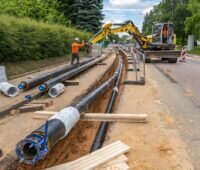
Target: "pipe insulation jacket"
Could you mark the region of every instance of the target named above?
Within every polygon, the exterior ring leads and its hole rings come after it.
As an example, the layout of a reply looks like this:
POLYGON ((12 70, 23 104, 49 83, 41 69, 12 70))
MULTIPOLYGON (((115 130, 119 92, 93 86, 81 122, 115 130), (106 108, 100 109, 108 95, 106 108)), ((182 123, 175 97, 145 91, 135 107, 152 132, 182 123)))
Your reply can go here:
POLYGON ((2 93, 9 97, 13 97, 17 96, 19 92, 18 89, 18 88, 11 84, 7 82, 1 82, 0 85, 0 91, 4 92, 2 93))
POLYGON ((5 68, 4 66, 0 66, 0 83, 3 82, 7 82, 7 80, 5 68))
POLYGON ((49 89, 48 94, 50 97, 55 98, 62 94, 65 90, 65 85, 61 83, 59 83, 49 89))
MULTIPOLYGON (((78 66, 74 65, 69 65, 62 68, 58 69, 57 70, 42 74, 37 76, 30 80, 23 81, 19 83, 18 88, 22 90, 27 90, 32 88, 44 82, 57 76, 65 73, 71 70, 76 68, 78 66)), ((91 57, 93 58, 85 59, 82 61, 81 61, 79 65, 81 66, 90 62, 96 59, 98 57, 91 57)))
POLYGON ((104 55, 103 56, 96 59, 95 60, 83 65, 68 72, 51 79, 45 82, 41 85, 39 86, 39 90, 42 91, 46 91, 48 90, 53 86, 58 83, 63 82, 63 81, 73 77, 86 70, 93 66, 99 62, 105 59, 106 58, 108 57, 104 55))
MULTIPOLYGON (((39 160, 44 159, 45 155, 50 151, 57 142, 67 136, 68 134, 71 130, 76 124, 79 121, 81 113, 87 110, 88 106, 96 100, 97 100, 99 96, 105 92, 108 88, 112 86, 117 77, 119 72, 115 72, 113 76, 96 89, 89 93, 83 98, 78 102, 70 107, 68 107, 64 109, 57 113, 52 117, 43 125, 35 131, 33 132, 24 139, 19 142, 16 147, 16 153, 21 162, 28 164, 34 164, 38 162, 39 160)), ((117 70, 119 70, 119 66, 117 70)))

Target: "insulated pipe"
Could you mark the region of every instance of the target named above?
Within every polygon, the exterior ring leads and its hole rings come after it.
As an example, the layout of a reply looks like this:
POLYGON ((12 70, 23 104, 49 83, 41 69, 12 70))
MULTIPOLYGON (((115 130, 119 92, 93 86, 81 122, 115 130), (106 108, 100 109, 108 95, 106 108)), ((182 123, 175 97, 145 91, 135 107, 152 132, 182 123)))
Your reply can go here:
MULTIPOLYGON (((93 152, 101 148, 103 143, 105 139, 109 124, 109 122, 102 122, 99 127, 94 141, 92 146, 90 150, 90 152, 93 152)), ((123 67, 123 65, 121 61, 120 63, 120 69, 118 73, 118 77, 116 81, 110 98, 106 109, 105 113, 110 114, 108 113, 112 113, 113 106, 116 98, 118 94, 118 88, 120 81, 122 73, 123 67)))
POLYGON ((61 82, 67 79, 71 78, 88 69, 93 66, 97 63, 105 59, 106 58, 108 57, 106 56, 102 56, 102 57, 95 59, 95 60, 88 63, 84 65, 74 69, 68 72, 56 77, 49 80, 45 82, 41 85, 39 86, 39 90, 42 91, 46 91, 50 89, 48 88, 50 88, 56 84, 61 82))
POLYGON ((65 85, 61 83, 59 83, 49 89, 48 94, 50 97, 55 98, 62 94, 65 90, 65 85))
POLYGON ((5 68, 4 66, 0 66, 0 83, 3 82, 7 82, 7 80, 5 68))
POLYGON ((13 97, 17 96, 19 91, 18 91, 17 87, 16 87, 13 85, 7 82, 4 82, 0 83, 0 91, 2 91, 5 95, 9 97, 13 97))
POLYGON ((55 115, 48 120, 48 122, 43 125, 24 139, 19 142, 16 147, 16 153, 21 162, 28 164, 34 164, 45 157, 45 156, 54 146, 57 142, 67 136, 68 134, 71 130, 76 124, 79 121, 81 113, 85 111, 91 103, 92 103, 111 86, 116 79, 119 73, 120 65, 117 70, 113 76, 99 87, 85 96, 81 101, 75 104, 71 107, 68 107, 55 114, 55 115))
MULTIPOLYGON (((71 70, 76 68, 78 66, 74 65, 70 65, 66 66, 57 70, 50 72, 39 75, 30 80, 20 82, 18 86, 19 89, 23 90, 27 90, 32 88, 50 79, 67 72, 71 70)), ((96 59, 98 57, 94 57, 90 58, 85 60, 86 61, 81 61, 80 63, 80 67, 81 66, 90 62, 96 59)))

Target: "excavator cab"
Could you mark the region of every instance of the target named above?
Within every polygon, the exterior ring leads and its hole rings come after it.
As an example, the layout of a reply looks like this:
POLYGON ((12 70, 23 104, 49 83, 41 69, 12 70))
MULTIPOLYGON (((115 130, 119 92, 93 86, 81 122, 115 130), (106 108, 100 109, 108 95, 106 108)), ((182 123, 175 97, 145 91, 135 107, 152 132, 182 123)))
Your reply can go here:
POLYGON ((174 25, 171 23, 155 23, 152 29, 152 42, 150 46, 149 45, 150 49, 155 50, 173 50, 175 47, 176 41, 176 37, 174 33, 174 25))

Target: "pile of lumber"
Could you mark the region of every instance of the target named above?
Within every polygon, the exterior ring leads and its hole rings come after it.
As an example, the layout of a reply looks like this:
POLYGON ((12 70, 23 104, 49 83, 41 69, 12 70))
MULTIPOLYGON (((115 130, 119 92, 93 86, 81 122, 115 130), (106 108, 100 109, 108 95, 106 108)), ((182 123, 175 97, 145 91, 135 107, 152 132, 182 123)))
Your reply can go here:
POLYGON ((124 154, 130 151, 130 147, 122 142, 121 141, 117 141, 100 149, 96 151, 78 159, 70 162, 53 167, 46 169, 47 170, 67 170, 65 169, 74 170, 125 170, 129 169, 129 166, 127 164, 128 159, 124 154))

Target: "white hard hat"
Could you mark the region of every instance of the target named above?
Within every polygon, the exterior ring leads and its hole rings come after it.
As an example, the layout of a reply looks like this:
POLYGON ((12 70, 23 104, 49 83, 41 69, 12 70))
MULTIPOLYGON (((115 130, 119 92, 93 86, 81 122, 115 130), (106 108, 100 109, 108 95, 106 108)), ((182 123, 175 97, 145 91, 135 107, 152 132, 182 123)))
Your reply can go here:
POLYGON ((75 38, 75 41, 80 41, 79 38, 75 38))

